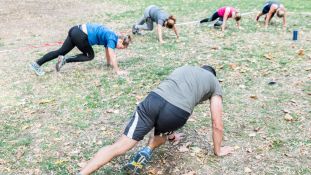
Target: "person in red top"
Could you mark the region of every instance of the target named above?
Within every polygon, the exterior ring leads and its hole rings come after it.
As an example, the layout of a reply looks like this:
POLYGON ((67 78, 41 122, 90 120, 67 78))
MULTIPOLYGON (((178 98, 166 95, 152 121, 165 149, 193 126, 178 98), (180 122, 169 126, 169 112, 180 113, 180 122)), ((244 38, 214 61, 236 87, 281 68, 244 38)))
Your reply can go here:
POLYGON ((239 11, 232 7, 222 7, 218 9, 211 17, 201 20, 200 23, 209 22, 214 21, 219 18, 219 22, 218 20, 214 25, 215 26, 221 26, 222 30, 223 32, 224 30, 226 25, 226 21, 230 18, 234 18, 236 21, 238 29, 240 26, 240 22, 241 16, 239 12, 239 11))

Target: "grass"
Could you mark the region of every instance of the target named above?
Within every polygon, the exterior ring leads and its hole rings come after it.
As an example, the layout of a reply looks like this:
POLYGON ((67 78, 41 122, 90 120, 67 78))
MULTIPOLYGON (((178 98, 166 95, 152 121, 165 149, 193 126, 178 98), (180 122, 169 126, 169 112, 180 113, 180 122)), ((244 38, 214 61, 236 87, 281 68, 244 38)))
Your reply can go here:
MULTIPOLYGON (((120 67, 130 72, 128 77, 118 77, 108 68, 99 61, 105 56, 102 47, 95 47, 96 59, 90 62, 73 64, 66 64, 60 73, 56 73, 54 69, 55 61, 45 64, 44 68, 47 73, 42 77, 34 76, 25 65, 44 54, 52 48, 46 48, 16 52, 0 53, 3 59, 0 71, 2 76, 0 80, 0 174, 74 174, 79 168, 78 164, 91 158, 100 147, 113 143, 119 136, 135 108, 136 104, 153 89, 175 68, 186 64, 195 65, 210 64, 217 68, 217 75, 221 82, 224 94, 224 112, 225 136, 224 145, 235 146, 235 154, 217 159, 212 152, 211 124, 208 102, 197 106, 190 121, 180 130, 187 134, 187 138, 177 146, 166 144, 155 151, 153 159, 147 171, 160 171, 164 174, 184 174, 191 171, 201 174, 245 174, 244 167, 250 168, 253 174, 310 174, 311 118, 310 103, 311 83, 310 78, 311 26, 307 20, 309 16, 297 14, 301 11, 311 12, 311 5, 310 1, 282 1, 290 12, 288 18, 288 28, 285 34, 280 31, 281 20, 274 18, 268 30, 262 29, 263 21, 258 28, 253 20, 255 13, 242 18, 242 30, 236 30, 233 20, 228 22, 228 28, 224 34, 205 25, 197 26, 193 25, 179 26, 180 41, 176 42, 172 31, 164 30, 164 39, 167 43, 160 46, 156 41, 155 31, 148 32, 143 36, 135 36, 133 44, 126 50, 117 50, 120 67), (292 30, 297 28, 301 31, 299 41, 295 43, 291 41, 292 30), (188 142, 189 151, 182 153, 177 149, 188 142), (285 110, 293 117, 293 121, 285 121, 285 110), (304 49, 304 56, 297 55, 298 49, 304 49), (266 54, 271 54, 273 59, 266 59, 266 54), (269 85, 269 81, 276 81, 275 85, 269 85), (200 152, 195 152, 195 148, 201 148, 200 152)), ((142 14, 145 7, 151 4, 157 4, 177 16, 178 23, 197 20, 208 16, 221 6, 230 4, 240 9, 242 13, 261 10, 262 2, 246 0, 206 1, 155 0, 149 1, 139 0, 135 1, 119 0, 112 2, 95 0, 91 3, 82 1, 75 4, 75 8, 66 6, 65 2, 51 2, 44 7, 55 10, 66 8, 62 13, 53 13, 52 19, 44 8, 37 6, 39 20, 31 16, 27 20, 33 33, 22 33, 33 38, 25 43, 37 44, 38 39, 33 37, 35 32, 44 42, 62 40, 67 33, 62 29, 80 22, 101 22, 117 31, 126 31, 142 14), (51 24, 56 14, 65 23, 55 26, 51 24), (45 33, 35 26, 38 21, 51 27, 44 29, 45 33), (78 7, 81 16, 69 16, 76 13, 78 7), (60 5, 57 9, 56 3, 60 5)), ((94 174, 122 174, 121 168, 140 146, 144 145, 145 141, 125 155, 115 159, 94 174)), ((1 49, 12 45, 12 38, 2 35, 0 42, 1 49)), ((8 26, 2 31, 16 33, 22 32, 19 28, 8 26)), ((69 55, 78 53, 76 49, 69 55)), ((20 39, 14 45, 24 41, 20 39)))

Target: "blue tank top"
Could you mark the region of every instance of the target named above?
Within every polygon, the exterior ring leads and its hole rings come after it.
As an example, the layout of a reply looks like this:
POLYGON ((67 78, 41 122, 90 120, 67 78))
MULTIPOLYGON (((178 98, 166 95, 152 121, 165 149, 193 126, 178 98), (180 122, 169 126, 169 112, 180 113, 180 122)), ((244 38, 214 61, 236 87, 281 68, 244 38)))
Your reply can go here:
POLYGON ((98 24, 87 23, 86 25, 88 36, 88 40, 90 45, 104 45, 104 47, 114 49, 116 48, 118 40, 118 36, 112 31, 106 27, 102 25, 98 24))

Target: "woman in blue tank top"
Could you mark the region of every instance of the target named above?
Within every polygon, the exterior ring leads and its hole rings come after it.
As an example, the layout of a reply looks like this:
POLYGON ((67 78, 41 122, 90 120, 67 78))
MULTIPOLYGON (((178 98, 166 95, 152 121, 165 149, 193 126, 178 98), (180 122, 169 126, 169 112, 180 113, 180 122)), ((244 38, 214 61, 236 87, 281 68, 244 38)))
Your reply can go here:
POLYGON ((50 52, 45 55, 41 58, 34 62, 30 64, 31 69, 38 75, 44 75, 44 71, 41 67, 43 64, 56 58, 58 58, 58 61, 56 65, 56 70, 60 71, 61 67, 67 63, 74 62, 80 62, 89 61, 93 59, 95 55, 92 46, 95 45, 103 45, 105 48, 106 57, 107 61, 107 65, 111 65, 117 74, 125 74, 126 72, 120 70, 117 63, 116 56, 114 49, 122 49, 127 48, 131 40, 131 36, 117 36, 114 32, 102 25, 98 24, 87 23, 87 24, 78 25, 73 27, 69 30, 68 35, 62 46, 58 50, 50 52), (71 51, 75 46, 83 53, 73 56, 66 56, 67 53, 71 51))

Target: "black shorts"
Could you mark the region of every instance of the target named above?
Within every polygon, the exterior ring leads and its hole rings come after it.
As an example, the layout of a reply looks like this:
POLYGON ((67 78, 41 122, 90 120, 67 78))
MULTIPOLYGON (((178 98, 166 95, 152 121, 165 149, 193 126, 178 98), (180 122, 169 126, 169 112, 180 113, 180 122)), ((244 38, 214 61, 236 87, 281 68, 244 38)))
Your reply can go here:
POLYGON ((185 124, 191 114, 173 105, 168 102, 163 98, 157 94, 152 91, 137 107, 137 108, 124 131, 124 135, 128 137, 137 141, 142 140, 147 133, 155 127, 154 135, 167 134, 172 132, 180 128, 185 124))
POLYGON ((263 14, 267 14, 270 10, 272 3, 271 2, 267 2, 264 6, 262 12, 263 14))

